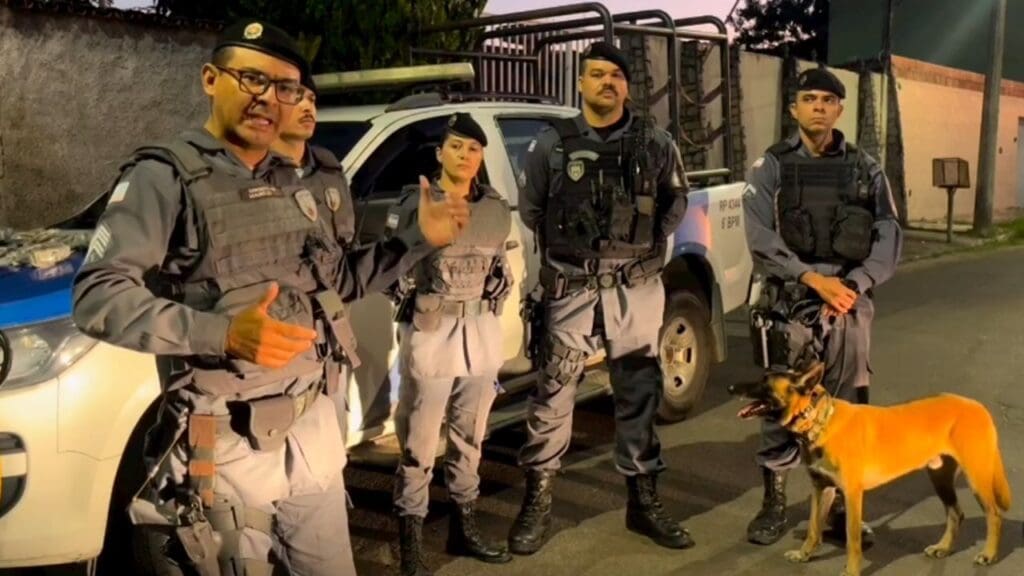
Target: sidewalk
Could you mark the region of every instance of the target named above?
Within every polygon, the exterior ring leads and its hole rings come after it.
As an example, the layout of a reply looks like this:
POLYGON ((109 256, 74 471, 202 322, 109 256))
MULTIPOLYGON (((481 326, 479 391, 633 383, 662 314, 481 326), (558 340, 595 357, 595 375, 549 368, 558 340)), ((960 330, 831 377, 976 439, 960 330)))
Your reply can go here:
POLYGON ((985 238, 969 235, 969 226, 955 226, 951 244, 947 242, 945 229, 937 230, 933 228, 921 228, 912 223, 909 228, 904 229, 904 238, 901 262, 909 262, 938 257, 946 254, 974 249, 984 246, 1004 243, 1011 240, 1012 233, 1007 229, 1002 229, 995 235, 985 238))

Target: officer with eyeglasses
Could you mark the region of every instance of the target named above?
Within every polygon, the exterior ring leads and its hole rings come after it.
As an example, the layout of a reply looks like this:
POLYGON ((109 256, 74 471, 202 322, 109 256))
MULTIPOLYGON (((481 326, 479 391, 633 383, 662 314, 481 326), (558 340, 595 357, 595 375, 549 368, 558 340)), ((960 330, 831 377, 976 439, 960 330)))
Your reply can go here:
POLYGON ((250 20, 227 27, 202 72, 202 87, 211 100, 211 114, 203 127, 137 150, 122 168, 74 286, 74 320, 83 333, 119 346, 155 355, 163 393, 157 424, 149 432, 144 456, 149 475, 129 507, 144 561, 133 573, 213 576, 350 575, 355 573, 345 520, 346 501, 342 476, 345 449, 330 389, 338 386, 330 367, 357 361, 345 304, 394 283, 423 257, 457 238, 470 215, 464 199, 433 200, 427 192, 421 195, 416 225, 385 241, 354 249, 338 241, 325 191, 304 181, 290 162, 270 149, 306 92, 302 80, 311 74, 293 39, 275 26, 250 20))

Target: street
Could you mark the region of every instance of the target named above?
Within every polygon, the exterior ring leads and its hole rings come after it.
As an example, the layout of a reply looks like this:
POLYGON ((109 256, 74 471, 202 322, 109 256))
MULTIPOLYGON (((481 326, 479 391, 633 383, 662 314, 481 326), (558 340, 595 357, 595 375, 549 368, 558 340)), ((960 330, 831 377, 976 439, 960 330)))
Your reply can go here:
MULTIPOLYGON (((683 574, 734 575, 839 574, 846 559, 841 545, 826 541, 809 564, 797 567, 784 560, 782 552, 798 546, 807 526, 809 483, 802 469, 790 475, 788 513, 794 529, 772 547, 759 547, 745 542, 745 527, 760 505, 761 477, 751 458, 758 444, 758 425, 735 418, 741 403, 724 392, 729 383, 757 377, 742 315, 729 319, 730 360, 713 368, 712 380, 697 414, 685 422, 659 428, 668 471, 658 479, 663 503, 688 526, 698 545, 687 551, 665 550, 624 529, 625 486, 609 460, 614 433, 610 399, 604 398, 577 407, 573 445, 555 485, 553 536, 541 552, 497 567, 443 553, 448 524, 447 503, 440 474, 432 487, 431 513, 425 526, 429 564, 438 576, 683 574)), ((998 564, 982 570, 971 563, 984 538, 984 516, 961 476, 956 485, 966 518, 952 556, 940 561, 925 557, 922 549, 940 539, 945 513, 924 472, 913 474, 865 495, 865 518, 876 531, 876 544, 865 552, 864 575, 945 574, 1017 575, 1024 572, 1020 502, 1024 495, 1024 294, 1024 248, 978 251, 909 265, 876 293, 876 322, 872 343, 872 404, 891 404, 941 392, 956 392, 982 401, 994 414, 1007 471, 1017 500, 1006 518, 998 564)), ((390 514, 391 470, 350 467, 345 474, 357 508, 350 518, 358 570, 368 575, 397 573, 397 530, 390 514)), ((521 425, 497 433, 488 441, 481 469, 484 490, 480 501, 483 529, 491 537, 503 539, 518 509, 523 489, 522 473, 515 467, 515 454, 524 437, 521 425)))

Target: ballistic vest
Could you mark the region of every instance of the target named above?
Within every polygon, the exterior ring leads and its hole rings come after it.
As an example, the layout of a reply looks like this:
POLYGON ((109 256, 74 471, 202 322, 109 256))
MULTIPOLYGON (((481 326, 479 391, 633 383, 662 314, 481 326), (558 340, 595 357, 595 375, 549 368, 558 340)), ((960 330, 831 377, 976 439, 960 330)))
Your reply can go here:
POLYGON ((871 249, 873 225, 875 220, 875 199, 870 186, 871 173, 864 160, 863 154, 852 145, 846 144, 846 155, 809 158, 797 153, 801 145, 783 141, 769 148, 768 152, 780 161, 780 185, 777 196, 778 220, 778 231, 788 247, 805 263, 829 263, 852 266, 866 259, 871 249))
MULTIPOLYGON (((488 292, 487 280, 501 263, 499 258, 511 229, 511 214, 509 206, 499 193, 489 186, 477 185, 478 200, 470 203, 470 216, 469 223, 455 241, 450 245, 435 251, 420 262, 414 269, 414 281, 417 295, 436 295, 447 301, 468 301, 501 296, 488 292)), ((420 192, 418 186, 411 186, 405 189, 405 198, 392 213, 397 219, 402 220, 401 211, 409 211, 417 205, 420 192)))
POLYGON ((549 194, 545 208, 543 239, 546 251, 554 259, 570 263, 582 260, 643 257, 655 247, 655 213, 658 167, 651 159, 649 148, 654 142, 642 142, 638 132, 641 122, 635 121, 625 137, 616 141, 600 142, 585 137, 573 119, 560 119, 552 122, 562 141, 562 186, 556 193, 549 194))
POLYGON ((193 370, 193 384, 205 393, 243 400, 281 394, 292 381, 314 379, 324 371, 325 349, 335 358, 350 352, 352 363, 359 363, 354 354, 354 341, 338 342, 338 333, 352 333, 337 293, 332 289, 331 266, 344 255, 319 204, 335 203, 325 197, 319 198, 286 167, 274 171, 270 180, 234 176, 210 163, 191 143, 180 139, 137 149, 124 169, 144 160, 157 160, 173 166, 185 190, 186 235, 199 246, 200 257, 193 268, 175 276, 163 271, 160 285, 168 288, 162 295, 198 310, 232 316, 261 300, 271 282, 278 282, 281 291, 267 312, 274 319, 316 330, 322 341, 281 369, 270 369, 236 358, 195 356, 173 361, 174 370, 193 370))

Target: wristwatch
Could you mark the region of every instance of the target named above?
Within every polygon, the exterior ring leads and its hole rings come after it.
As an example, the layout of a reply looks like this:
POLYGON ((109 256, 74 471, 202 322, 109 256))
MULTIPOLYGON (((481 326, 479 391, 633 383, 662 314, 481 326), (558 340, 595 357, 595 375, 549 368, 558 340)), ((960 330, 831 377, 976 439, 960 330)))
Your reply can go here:
POLYGON ((855 292, 859 295, 862 293, 856 281, 849 279, 843 279, 842 282, 845 286, 855 292))

